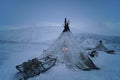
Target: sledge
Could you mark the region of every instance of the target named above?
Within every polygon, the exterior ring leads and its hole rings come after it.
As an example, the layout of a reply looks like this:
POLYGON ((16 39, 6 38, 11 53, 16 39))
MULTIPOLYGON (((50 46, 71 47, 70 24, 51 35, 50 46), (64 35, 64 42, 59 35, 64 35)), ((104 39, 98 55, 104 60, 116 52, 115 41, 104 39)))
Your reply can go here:
POLYGON ((113 50, 106 50, 108 51, 104 51, 107 52, 109 54, 115 54, 115 51, 113 50))
POLYGON ((19 72, 17 73, 17 77, 15 78, 19 78, 16 80, 27 80, 29 78, 33 77, 42 73, 46 71, 55 65, 57 57, 54 57, 50 55, 48 56, 47 56, 43 58, 40 59, 36 58, 33 59, 28 61, 29 62, 25 62, 20 65, 17 65, 16 68, 19 72))
POLYGON ((96 51, 91 51, 89 54, 90 57, 96 57, 94 56, 98 57, 98 52, 96 51))

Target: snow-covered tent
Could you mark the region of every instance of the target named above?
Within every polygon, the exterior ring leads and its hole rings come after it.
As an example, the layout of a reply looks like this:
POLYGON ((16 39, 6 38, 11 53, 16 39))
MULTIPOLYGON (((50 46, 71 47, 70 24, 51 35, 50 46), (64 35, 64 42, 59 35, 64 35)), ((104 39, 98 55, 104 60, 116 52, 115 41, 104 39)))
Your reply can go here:
POLYGON ((114 53, 114 50, 110 50, 106 48, 102 41, 101 39, 95 48, 93 48, 93 51, 102 51, 112 54, 114 53))
POLYGON ((67 19, 65 17, 64 25, 64 29, 63 31, 57 39, 53 44, 53 45, 50 46, 44 53, 45 57, 47 55, 53 55, 58 57, 57 60, 59 62, 65 63, 67 66, 70 66, 75 68, 76 67, 81 69, 84 70, 98 69, 93 62, 85 53, 82 48, 81 49, 80 42, 79 44, 70 30, 69 27, 69 21, 65 20, 67 19))
POLYGON ((101 39, 95 48, 93 48, 93 50, 98 51, 107 51, 108 50, 103 43, 101 39))

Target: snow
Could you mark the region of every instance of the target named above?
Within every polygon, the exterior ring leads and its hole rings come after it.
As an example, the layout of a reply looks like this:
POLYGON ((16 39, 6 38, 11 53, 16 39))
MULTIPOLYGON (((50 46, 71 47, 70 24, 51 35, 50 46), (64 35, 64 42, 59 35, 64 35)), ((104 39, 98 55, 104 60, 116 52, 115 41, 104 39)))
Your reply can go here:
MULTIPOLYGON (((56 27, 53 28, 45 27, 40 28, 38 27, 34 27, 30 28, 13 30, 0 31, 0 37, 1 35, 0 43, 0 80, 15 80, 15 75, 18 71, 16 70, 15 66, 22 63, 23 62, 33 58, 38 57, 43 53, 43 50, 46 50, 55 40, 59 35, 62 29, 58 30, 60 29, 56 27), (12 43, 8 41, 12 41, 16 42, 17 43, 12 43), (8 42, 5 42, 3 41, 7 41, 8 42), (1 42, 2 39, 3 42, 2 42, 1 42), (47 32, 46 30, 47 28, 47 32), (5 36, 2 36, 3 35, 5 36)), ((117 52, 114 54, 108 54, 104 52, 99 52, 99 53, 98 57, 92 58, 91 58, 94 62, 100 69, 100 70, 83 71, 78 69, 71 69, 66 67, 65 64, 57 64, 49 70, 48 71, 44 73, 29 79, 30 80, 120 80, 120 73, 119 75, 120 69, 120 61, 119 63, 120 57, 120 41, 119 43, 120 38, 118 37, 106 36, 96 35, 91 34, 91 35, 81 33, 75 35, 83 47, 91 47, 95 46, 98 40, 100 39, 104 40, 105 44, 108 49, 113 49, 117 52), (81 38, 82 36, 82 40, 81 38)))

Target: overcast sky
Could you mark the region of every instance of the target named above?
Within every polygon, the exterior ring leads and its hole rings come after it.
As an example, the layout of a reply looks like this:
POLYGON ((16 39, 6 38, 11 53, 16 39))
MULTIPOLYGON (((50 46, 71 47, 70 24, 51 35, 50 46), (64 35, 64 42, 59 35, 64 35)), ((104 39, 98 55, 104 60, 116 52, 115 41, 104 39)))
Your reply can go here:
POLYGON ((30 25, 35 26, 35 25, 40 26, 62 26, 64 18, 66 17, 66 18, 70 19, 71 28, 72 27, 73 27, 81 31, 91 33, 95 33, 109 35, 115 35, 120 36, 120 0, 0 0, 0 27, 1 29, 6 26, 8 27, 15 26, 26 26, 30 25))

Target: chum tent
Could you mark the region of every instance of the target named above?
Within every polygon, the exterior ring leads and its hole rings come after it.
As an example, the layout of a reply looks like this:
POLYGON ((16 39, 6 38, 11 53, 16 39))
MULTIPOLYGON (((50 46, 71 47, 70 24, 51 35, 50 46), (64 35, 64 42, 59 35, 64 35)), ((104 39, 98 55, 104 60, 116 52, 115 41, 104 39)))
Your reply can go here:
POLYGON ((112 54, 116 51, 113 50, 110 50, 106 48, 102 41, 101 39, 95 48, 93 48, 93 51, 102 51, 112 54))
POLYGON ((108 50, 103 43, 101 39, 95 48, 93 48, 93 50, 98 51, 107 51, 108 50))
POLYGON ((78 68, 84 70, 98 69, 100 68, 97 68, 93 62, 87 55, 88 54, 85 54, 84 50, 83 50, 78 42, 75 38, 71 31, 70 32, 69 25, 69 19, 68 22, 66 18, 65 17, 64 25, 64 29, 60 35, 54 43, 46 50, 45 51, 43 54, 44 56, 51 55, 57 56, 57 62, 60 62, 66 64, 68 66, 72 66, 74 68, 78 68))

